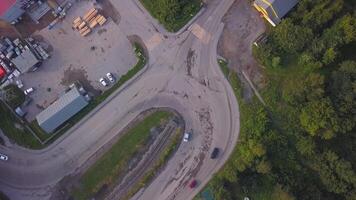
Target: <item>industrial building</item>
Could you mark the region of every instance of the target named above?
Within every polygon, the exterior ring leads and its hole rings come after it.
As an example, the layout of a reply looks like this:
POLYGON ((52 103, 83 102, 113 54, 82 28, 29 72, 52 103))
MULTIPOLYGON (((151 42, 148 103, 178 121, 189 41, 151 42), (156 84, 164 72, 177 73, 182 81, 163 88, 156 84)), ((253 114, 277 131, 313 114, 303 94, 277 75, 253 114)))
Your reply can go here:
POLYGON ((269 23, 273 26, 275 26, 280 23, 282 19, 298 2, 298 0, 255 0, 253 4, 253 5, 269 23))
POLYGON ((34 69, 40 65, 41 63, 41 62, 35 55, 31 50, 27 49, 24 51, 19 55, 13 59, 12 60, 13 63, 16 67, 21 73, 25 73, 30 71, 34 69))
POLYGON ((78 89, 77 87, 73 87, 56 101, 36 116, 36 119, 39 125, 45 132, 50 133, 54 132, 54 131, 73 116, 89 104, 88 99, 84 97, 82 93, 78 89))
POLYGON ((20 17, 25 13, 25 10, 22 8, 23 4, 18 0, 0 0, 0 19, 1 19, 9 23, 11 23, 16 20, 20 17))

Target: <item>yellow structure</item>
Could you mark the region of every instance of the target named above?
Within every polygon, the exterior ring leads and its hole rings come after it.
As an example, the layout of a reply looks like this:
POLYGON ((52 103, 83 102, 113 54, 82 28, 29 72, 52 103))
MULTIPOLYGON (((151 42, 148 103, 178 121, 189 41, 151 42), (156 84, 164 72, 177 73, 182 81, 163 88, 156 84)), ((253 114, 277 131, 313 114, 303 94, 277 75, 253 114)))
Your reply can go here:
POLYGON ((298 2, 298 0, 255 0, 253 4, 253 5, 261 14, 272 26, 276 26, 281 20, 298 2))

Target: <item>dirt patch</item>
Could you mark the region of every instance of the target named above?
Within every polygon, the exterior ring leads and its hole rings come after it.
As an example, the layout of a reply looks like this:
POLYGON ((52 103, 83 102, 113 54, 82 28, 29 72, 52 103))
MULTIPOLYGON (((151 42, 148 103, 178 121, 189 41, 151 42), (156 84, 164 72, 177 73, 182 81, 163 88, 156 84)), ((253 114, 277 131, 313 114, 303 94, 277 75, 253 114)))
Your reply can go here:
POLYGON ((4 36, 6 37, 13 38, 20 37, 20 35, 14 27, 4 21, 0 20, 0 36, 4 36))
POLYGON ((97 35, 102 35, 100 34, 107 32, 107 29, 103 28, 101 29, 99 29, 97 33, 99 34, 97 35))
POLYGON ((186 64, 187 74, 188 76, 192 76, 191 70, 195 63, 195 54, 194 50, 190 49, 188 53, 186 62, 187 66, 186 64))
POLYGON ((33 33, 46 27, 52 22, 55 18, 51 12, 49 11, 40 19, 38 24, 32 21, 32 19, 26 14, 23 15, 23 19, 17 24, 15 26, 19 33, 24 37, 28 37, 32 35, 33 33))
POLYGON ((262 87, 262 76, 260 68, 258 64, 255 60, 252 54, 252 44, 257 37, 265 31, 265 26, 264 21, 260 18, 258 13, 251 5, 249 1, 243 0, 236 0, 223 18, 225 26, 218 45, 218 53, 222 56, 227 59, 231 68, 238 72, 240 79, 243 83, 244 87, 244 97, 248 99, 253 96, 253 91, 244 80, 241 73, 243 70, 258 87, 262 87))
POLYGON ((109 17, 114 21, 114 23, 118 25, 121 17, 120 16, 119 12, 116 9, 111 3, 109 0, 96 0, 96 1, 100 7, 101 5, 102 10, 103 11, 101 11, 104 16, 109 17))
POLYGON ((73 83, 77 81, 79 81, 86 90, 90 93, 95 96, 100 94, 102 92, 98 90, 97 90, 92 86, 90 81, 88 79, 87 73, 83 66, 81 69, 69 67, 64 72, 63 77, 61 80, 61 84, 65 86, 68 86, 73 83))

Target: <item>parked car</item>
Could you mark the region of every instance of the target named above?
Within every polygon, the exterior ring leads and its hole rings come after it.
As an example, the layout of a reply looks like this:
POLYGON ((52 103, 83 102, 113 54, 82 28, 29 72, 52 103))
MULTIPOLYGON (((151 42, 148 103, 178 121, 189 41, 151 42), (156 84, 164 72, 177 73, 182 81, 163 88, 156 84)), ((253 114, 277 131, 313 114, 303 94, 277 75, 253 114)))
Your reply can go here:
POLYGON ((103 78, 100 78, 99 81, 102 85, 106 87, 107 85, 108 87, 108 85, 107 81, 103 78))
POLYGON ((184 134, 183 141, 186 142, 188 142, 190 140, 192 132, 192 130, 188 132, 185 132, 184 134))
POLYGON ((0 160, 8 161, 6 160, 8 160, 8 156, 5 155, 0 153, 0 160))
POLYGON ((112 84, 113 83, 115 82, 115 79, 112 73, 111 74, 110 72, 106 74, 106 76, 112 84))
POLYGON ((34 92, 34 88, 32 87, 29 88, 25 90, 24 89, 24 94, 27 95, 32 94, 30 93, 34 92))
POLYGON ((197 182, 194 178, 189 185, 190 188, 195 188, 197 184, 197 182))
POLYGON ((217 157, 219 153, 219 148, 217 148, 215 147, 212 152, 210 158, 213 159, 217 158, 217 157))

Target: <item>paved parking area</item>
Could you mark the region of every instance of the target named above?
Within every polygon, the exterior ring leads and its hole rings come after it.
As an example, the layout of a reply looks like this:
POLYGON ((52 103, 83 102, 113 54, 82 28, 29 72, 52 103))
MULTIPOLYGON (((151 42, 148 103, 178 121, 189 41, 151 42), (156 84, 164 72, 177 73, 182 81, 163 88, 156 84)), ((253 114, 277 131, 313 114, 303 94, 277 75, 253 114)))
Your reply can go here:
POLYGON ((105 89, 98 82, 99 78, 105 76, 106 72, 111 72, 117 78, 126 73, 136 62, 136 58, 133 51, 132 46, 123 31, 110 19, 102 27, 98 26, 94 29, 90 35, 86 37, 81 37, 77 31, 72 30, 72 23, 75 18, 79 16, 83 16, 93 5, 93 1, 83 1, 79 2, 75 2, 64 21, 57 24, 52 30, 44 29, 38 32, 34 33, 33 37, 47 44, 51 57, 49 60, 45 61, 37 71, 22 75, 21 78, 25 86, 23 88, 34 87, 35 91, 31 96, 33 101, 23 109, 28 112, 26 117, 28 121, 32 121, 38 113, 52 103, 65 89, 68 85, 79 79, 89 91, 96 94, 105 89))

